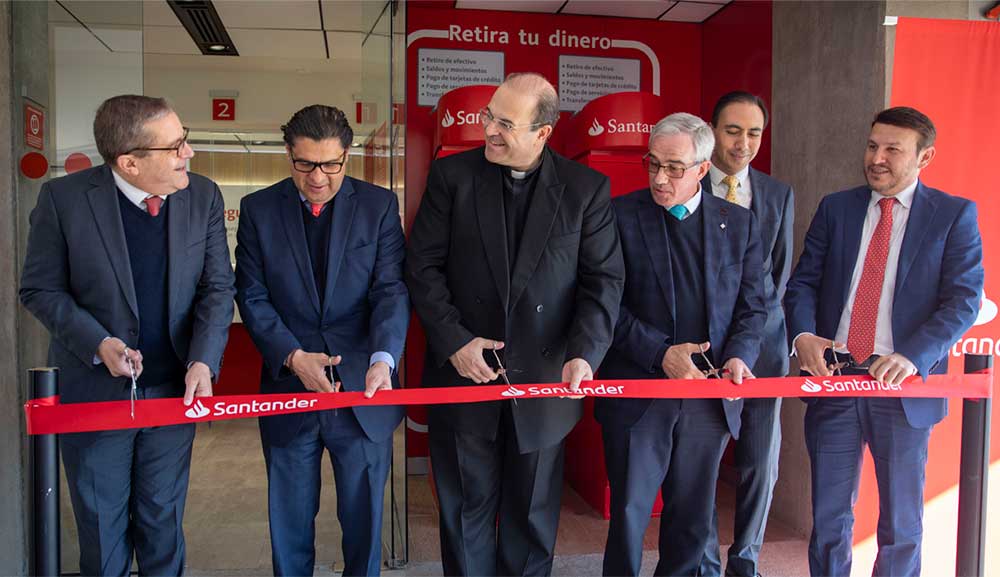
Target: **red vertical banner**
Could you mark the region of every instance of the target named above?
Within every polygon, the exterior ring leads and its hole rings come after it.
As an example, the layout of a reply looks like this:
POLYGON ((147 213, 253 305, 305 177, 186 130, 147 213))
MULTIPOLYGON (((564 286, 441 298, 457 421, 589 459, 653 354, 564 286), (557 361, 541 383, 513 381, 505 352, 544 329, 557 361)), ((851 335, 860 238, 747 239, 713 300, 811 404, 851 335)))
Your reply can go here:
MULTIPOLYGON (((1000 321, 996 320, 1000 282, 989 272, 996 269, 1000 255, 1000 230, 994 225, 1000 214, 1000 174, 996 169, 996 152, 990 137, 1000 132, 1000 74, 1000 27, 996 23, 930 19, 900 18, 897 25, 893 67, 891 106, 912 106, 930 117, 937 129, 936 156, 920 177, 925 184, 976 202, 983 243, 986 274, 985 293, 977 323, 949 352, 950 373, 961 373, 964 353, 997 354, 1000 341, 1000 321)), ((954 489, 958 482, 962 408, 960 400, 950 401, 949 415, 934 428, 931 438, 926 473, 924 533, 924 572, 933 574, 954 568, 954 534, 955 512, 949 505, 938 519, 933 503, 936 497, 954 489)), ((866 457, 862 477, 862 484, 856 509, 855 543, 874 537, 878 512, 877 490, 870 458, 866 457)), ((991 463, 1000 459, 1000 418, 995 410, 992 417, 991 463)))

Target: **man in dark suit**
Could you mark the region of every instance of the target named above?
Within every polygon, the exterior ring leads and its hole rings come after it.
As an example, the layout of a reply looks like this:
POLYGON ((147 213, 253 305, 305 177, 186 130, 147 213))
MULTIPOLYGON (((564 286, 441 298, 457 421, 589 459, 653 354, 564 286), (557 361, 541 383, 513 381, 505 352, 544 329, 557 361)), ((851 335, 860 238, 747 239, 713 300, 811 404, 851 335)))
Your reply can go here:
MULTIPOLYGON (((790 280, 785 299, 789 335, 803 371, 816 376, 830 376, 833 357, 847 363, 843 373, 867 375, 892 386, 910 376, 946 373, 948 350, 975 321, 983 289, 982 245, 974 203, 925 186, 918 175, 934 158, 935 125, 915 108, 897 107, 879 112, 872 125, 864 158, 867 185, 832 194, 822 200, 806 236, 804 250, 790 280)), ((853 518, 863 446, 867 445, 874 459, 880 506, 877 534, 879 545, 873 575, 920 575, 923 493, 929 436, 933 425, 946 416, 946 399, 892 398, 806 398, 805 442, 811 459, 813 528, 808 550, 811 575, 850 575, 853 518)))
MULTIPOLYGON (((768 119, 767 107, 760 97, 745 92, 737 91, 725 94, 716 103, 712 117, 715 144, 710 171, 702 180, 702 188, 715 196, 750 209, 756 217, 762 239, 763 271, 763 296, 767 315, 760 354, 751 371, 758 377, 782 377, 788 374, 788 350, 784 315, 781 302, 790 272, 793 243, 794 198, 791 187, 749 166, 757 154, 768 119)), ((778 462, 781 440, 780 417, 781 399, 745 399, 741 415, 741 428, 734 452, 737 477, 733 544, 728 551, 725 574, 729 576, 752 577, 758 575, 758 561, 773 491, 778 475, 778 462)), ((717 522, 713 524, 701 571, 701 575, 719 575, 721 571, 717 522)))
MULTIPOLYGON (((60 403, 180 397, 189 405, 195 396, 211 396, 232 319, 233 278, 226 238, 223 200, 215 183, 186 171, 187 162, 194 154, 187 142, 187 130, 164 99, 141 96, 116 96, 100 105, 94 121, 95 143, 106 164, 46 182, 33 212, 20 291, 21 301, 51 333, 49 362, 60 369, 60 403)), ((185 548, 182 525, 195 424, 60 435, 61 449, 79 535, 81 575, 129 575, 134 550, 140 575, 180 575, 184 570, 185 548)))
MULTIPOLYGON (((707 173, 714 140, 710 126, 691 114, 675 113, 661 120, 650 133, 649 152, 642 160, 649 173, 650 187, 616 199, 613 203, 626 266, 625 289, 612 347, 600 371, 608 379, 702 379, 715 366, 737 386, 753 376, 749 368, 757 359, 766 314, 762 298, 761 236, 753 212, 705 193, 699 183, 707 173)), ((730 437, 739 437, 742 399, 597 399, 594 416, 602 424, 605 456, 611 493, 611 517, 603 569, 606 576, 639 575, 644 537, 657 491, 664 497, 656 575, 697 575, 710 533, 715 509, 715 486, 720 458, 730 437)), ((733 386, 733 397, 739 397, 739 387, 733 386)))
MULTIPOLYGON (((340 388, 372 396, 379 390, 392 388, 408 325, 409 303, 403 276, 404 244, 397 199, 390 191, 347 176, 344 169, 354 134, 342 110, 316 104, 299 110, 282 128, 292 177, 243 198, 236 251, 237 303, 247 329, 264 359, 260 386, 263 393, 334 392, 340 388)), ((401 406, 365 407, 264 417, 259 422, 268 475, 270 532, 275 575, 312 575, 315 561, 314 522, 320 506, 320 467, 324 448, 331 455, 338 499, 337 515, 343 531, 344 575, 379 575, 381 562, 381 526, 385 486, 391 462, 392 434, 404 414, 401 406)))
MULTIPOLYGON (((538 74, 513 74, 499 86, 487 107, 480 111, 487 145, 433 163, 426 188, 410 237, 406 276, 415 307, 427 335, 428 352, 423 379, 425 386, 461 386, 498 380, 501 361, 511 382, 567 382, 573 391, 592 376, 611 342, 623 280, 623 266, 610 203, 609 180, 601 174, 560 157, 545 146, 560 112, 555 89, 538 74)), ((445 575, 541 575, 550 573, 558 523, 563 472, 563 440, 581 416, 581 402, 571 399, 537 399, 429 407, 429 435, 431 462, 439 500, 442 559, 445 575)))

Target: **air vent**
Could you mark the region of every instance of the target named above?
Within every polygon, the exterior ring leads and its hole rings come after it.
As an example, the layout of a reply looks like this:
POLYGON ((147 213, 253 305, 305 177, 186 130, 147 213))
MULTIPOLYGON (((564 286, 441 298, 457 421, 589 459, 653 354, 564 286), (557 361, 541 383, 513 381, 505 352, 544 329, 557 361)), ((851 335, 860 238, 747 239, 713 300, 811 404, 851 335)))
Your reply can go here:
POLYGON ((239 54, 233 42, 229 36, 211 0, 166 0, 203 55, 238 56, 239 54))

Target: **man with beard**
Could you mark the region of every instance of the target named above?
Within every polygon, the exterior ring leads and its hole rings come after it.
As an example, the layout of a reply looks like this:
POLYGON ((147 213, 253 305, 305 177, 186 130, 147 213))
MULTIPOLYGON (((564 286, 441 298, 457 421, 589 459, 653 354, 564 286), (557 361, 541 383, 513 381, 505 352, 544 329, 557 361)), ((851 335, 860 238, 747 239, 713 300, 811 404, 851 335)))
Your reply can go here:
MULTIPOLYGON (((896 107, 880 112, 873 122, 863 160, 867 185, 825 196, 808 230, 802 255, 789 282, 784 302, 793 349, 805 373, 829 377, 834 361, 844 361, 843 374, 863 374, 894 387, 910 376, 946 373, 949 347, 972 325, 978 313, 984 278, 981 241, 974 202, 926 186, 918 176, 934 158, 936 129, 929 118, 914 108, 896 107)), ((868 446, 874 461, 879 497, 878 548, 873 575, 907 576, 920 574, 923 498, 928 441, 932 427, 946 415, 947 399, 874 398, 809 398, 805 419, 806 446, 811 459, 813 526, 808 552, 812 576, 848 576, 851 572, 853 514, 864 445, 868 446)))

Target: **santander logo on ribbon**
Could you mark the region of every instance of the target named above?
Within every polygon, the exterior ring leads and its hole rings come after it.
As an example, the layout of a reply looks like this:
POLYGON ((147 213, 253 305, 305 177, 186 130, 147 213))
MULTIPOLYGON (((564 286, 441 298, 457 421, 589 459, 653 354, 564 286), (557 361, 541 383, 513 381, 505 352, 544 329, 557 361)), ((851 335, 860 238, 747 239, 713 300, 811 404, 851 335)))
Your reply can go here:
POLYGON ((185 411, 184 415, 191 419, 198 419, 206 416, 210 413, 209 409, 205 407, 200 399, 194 401, 194 404, 190 408, 185 411))
POLYGON ((507 390, 501 392, 501 396, 508 397, 516 397, 521 396, 526 394, 525 392, 514 387, 510 386, 507 390))
POLYGON ((800 388, 805 392, 810 393, 817 393, 822 390, 822 386, 812 381, 807 378, 800 388))

